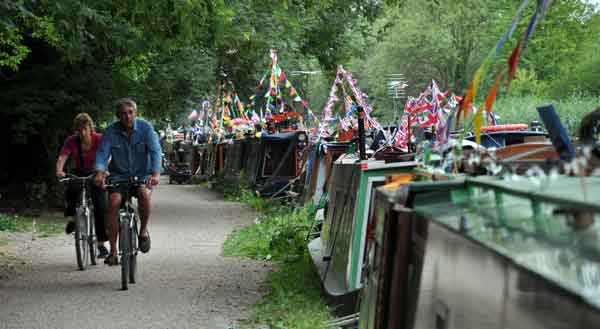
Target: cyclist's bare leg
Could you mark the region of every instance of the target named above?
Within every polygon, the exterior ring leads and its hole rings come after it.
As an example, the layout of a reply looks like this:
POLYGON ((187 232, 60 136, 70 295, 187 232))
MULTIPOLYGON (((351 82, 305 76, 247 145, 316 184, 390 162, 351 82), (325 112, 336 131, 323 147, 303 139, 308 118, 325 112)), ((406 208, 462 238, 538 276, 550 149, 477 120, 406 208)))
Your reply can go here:
POLYGON ((110 254, 116 257, 118 253, 117 242, 119 228, 118 227, 118 213, 120 206, 122 198, 121 193, 109 193, 106 219, 107 221, 107 226, 108 236, 110 244, 110 254))
POLYGON ((147 227, 151 211, 151 190, 145 187, 138 187, 138 209, 140 217, 141 225, 139 234, 144 237, 148 236, 147 227))

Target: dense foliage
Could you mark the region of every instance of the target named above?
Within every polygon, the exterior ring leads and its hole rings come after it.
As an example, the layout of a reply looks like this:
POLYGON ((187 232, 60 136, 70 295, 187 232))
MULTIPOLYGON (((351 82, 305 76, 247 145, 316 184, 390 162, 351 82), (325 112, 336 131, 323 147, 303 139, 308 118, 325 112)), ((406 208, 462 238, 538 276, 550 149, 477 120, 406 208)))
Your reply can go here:
MULTIPOLYGON (((0 164, 0 183, 40 180, 53 173, 52 164, 62 140, 70 131, 71 120, 77 112, 88 111, 101 126, 111 121, 114 101, 124 95, 137 99, 142 115, 161 126, 167 119, 178 120, 202 100, 213 96, 217 77, 227 76, 233 80, 243 100, 253 93, 256 82, 267 68, 269 48, 277 48, 282 66, 288 71, 321 71, 320 75, 291 75, 295 85, 310 102, 314 111, 319 112, 325 102, 336 65, 343 64, 354 72, 362 89, 368 93, 379 117, 392 118, 393 104, 386 91, 387 74, 404 73, 408 83, 408 94, 414 95, 434 78, 443 87, 461 94, 477 67, 511 20, 519 1, 505 0, 390 0, 386 1, 342 0, 311 1, 289 0, 123 0, 0 0, 0 136, 4 154, 27 154, 0 164)), ((545 21, 539 25, 530 46, 522 57, 509 97, 533 96, 548 99, 577 95, 598 96, 600 84, 597 78, 600 65, 600 19, 593 1, 575 0, 554 0, 545 21)))
POLYGON ((287 67, 297 70, 322 67, 328 71, 352 55, 349 32, 360 29, 355 22, 365 19, 374 19, 379 5, 377 1, 343 0, 314 1, 230 0, 169 0, 165 1, 139 0, 0 0, 0 139, 5 146, 3 154, 28 154, 0 164, 0 181, 3 185, 12 181, 37 180, 53 175, 52 165, 62 140, 70 132, 71 120, 79 111, 89 112, 102 126, 113 119, 113 101, 124 96, 134 97, 138 101, 141 114, 161 126, 166 119, 174 120, 183 116, 187 110, 213 94, 217 77, 228 76, 237 83, 239 94, 246 98, 253 92, 256 81, 267 67, 269 47, 277 48, 287 67))
MULTIPOLYGON (((367 51, 351 61, 353 70, 360 73, 359 77, 363 87, 368 91, 375 108, 383 109, 380 114, 389 117, 392 101, 387 93, 387 75, 391 73, 403 73, 408 83, 407 95, 418 95, 434 78, 443 89, 449 89, 458 94, 462 94, 477 68, 508 26, 521 1, 497 0, 429 1, 407 0, 400 5, 389 6, 385 12, 375 23, 368 38, 360 38, 356 41, 365 43, 367 51)), ((600 38, 600 17, 593 2, 577 0, 554 0, 544 21, 539 24, 526 53, 522 54, 516 78, 509 92, 511 96, 537 96, 545 98, 557 99, 574 94, 598 96, 600 92, 598 86, 598 73, 600 38)), ((527 20, 522 21, 516 31, 523 31, 527 20)), ((532 14, 530 10, 525 13, 527 18, 532 14)), ((512 44, 516 43, 516 37, 513 37, 512 44)))

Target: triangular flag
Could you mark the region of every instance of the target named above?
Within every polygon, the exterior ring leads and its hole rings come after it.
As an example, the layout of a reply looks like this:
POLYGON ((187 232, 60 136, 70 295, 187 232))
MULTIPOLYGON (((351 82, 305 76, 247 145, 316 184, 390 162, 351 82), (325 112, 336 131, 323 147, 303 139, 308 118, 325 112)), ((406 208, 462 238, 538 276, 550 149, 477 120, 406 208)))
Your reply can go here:
POLYGON ((521 41, 520 39, 510 55, 508 62, 508 84, 510 85, 511 82, 513 78, 517 67, 519 55, 519 52, 521 41))
POLYGON ((502 71, 497 77, 485 100, 485 107, 486 113, 489 115, 491 113, 494 101, 495 101, 497 90, 501 81, 501 79, 503 75, 502 71))

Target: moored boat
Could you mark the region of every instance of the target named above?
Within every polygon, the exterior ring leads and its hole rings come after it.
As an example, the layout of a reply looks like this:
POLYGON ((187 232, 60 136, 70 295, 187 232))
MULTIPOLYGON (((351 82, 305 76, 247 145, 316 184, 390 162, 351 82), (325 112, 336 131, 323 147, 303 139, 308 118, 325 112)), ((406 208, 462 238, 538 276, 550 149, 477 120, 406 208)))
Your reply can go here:
POLYGON ((467 178, 444 182, 402 184, 380 188, 375 235, 370 245, 358 328, 588 328, 600 321, 600 252, 598 219, 600 211, 598 204, 600 194, 598 177, 588 178, 584 188, 580 178, 561 176, 550 179, 541 187, 537 181, 526 179, 505 181, 490 177, 467 178))

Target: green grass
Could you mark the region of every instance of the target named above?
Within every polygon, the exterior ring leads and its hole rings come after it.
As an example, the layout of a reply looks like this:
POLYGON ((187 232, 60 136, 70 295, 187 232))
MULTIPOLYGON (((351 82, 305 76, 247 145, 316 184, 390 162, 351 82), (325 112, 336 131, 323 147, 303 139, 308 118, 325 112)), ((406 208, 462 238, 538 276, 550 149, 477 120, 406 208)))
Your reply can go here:
POLYGON ((297 209, 282 207, 278 208, 269 208, 270 212, 260 218, 260 222, 235 231, 230 235, 224 244, 223 253, 227 256, 241 256, 256 259, 263 259, 281 261, 301 257, 306 249, 306 236, 312 225, 312 207, 305 207, 297 209), (279 208, 279 212, 274 211, 279 208))
POLYGON ((252 308, 250 318, 241 323, 241 328, 271 328, 302 329, 327 328, 324 323, 332 318, 320 293, 320 280, 306 251, 302 257, 290 262, 281 262, 276 269, 269 274, 266 281, 270 291, 262 300, 252 308))
POLYGON ((286 212, 286 210, 280 201, 266 198, 259 197, 255 192, 250 189, 247 178, 244 172, 242 171, 239 178, 239 183, 234 185, 226 183, 223 176, 217 176, 211 183, 214 189, 222 193, 225 200, 245 203, 251 207, 267 216, 274 214, 286 212))
POLYGON ((197 176, 192 176, 192 184, 198 185, 203 187, 207 187, 208 185, 208 181, 206 179, 202 179, 197 176))
POLYGON ((34 220, 35 222, 35 229, 40 237, 46 237, 64 232, 65 219, 63 217, 53 216, 44 216, 36 217, 1 214, 0 212, 0 231, 13 232, 32 232, 34 227, 34 220))
POLYGON ((553 104, 563 124, 571 135, 576 135, 582 117, 593 110, 600 105, 600 97, 580 96, 575 95, 555 100, 547 97, 531 96, 507 96, 498 98, 494 105, 494 112, 501 116, 501 124, 516 123, 524 123, 528 124, 534 120, 541 121, 537 112, 536 107, 542 105, 553 104))
POLYGON ((325 328, 324 322, 332 318, 320 293, 320 280, 308 254, 306 237, 312 225, 315 211, 315 206, 307 206, 297 209, 273 200, 260 198, 244 187, 231 188, 224 186, 224 197, 230 201, 244 202, 260 212, 261 216, 256 223, 234 231, 228 237, 224 244, 223 251, 224 256, 237 256, 274 261, 276 269, 269 273, 266 282, 269 292, 259 303, 253 306, 250 318, 241 324, 241 328, 296 328, 300 329, 325 328))
POLYGON ((17 232, 26 232, 31 230, 33 226, 31 221, 27 221, 22 217, 17 216, 19 215, 10 215, 0 214, 0 231, 17 232))

